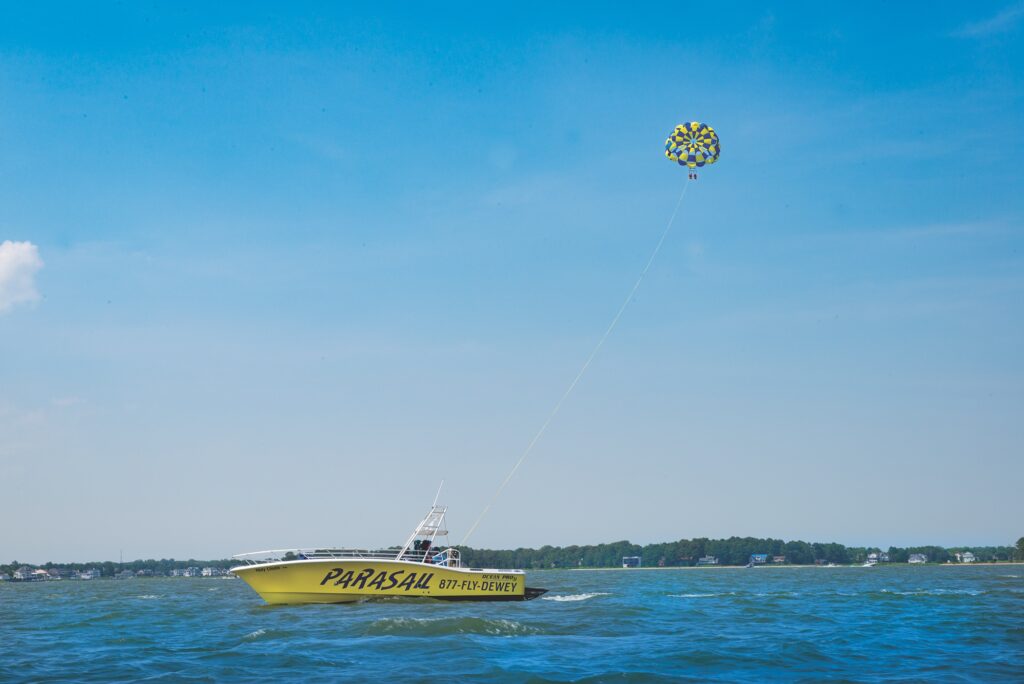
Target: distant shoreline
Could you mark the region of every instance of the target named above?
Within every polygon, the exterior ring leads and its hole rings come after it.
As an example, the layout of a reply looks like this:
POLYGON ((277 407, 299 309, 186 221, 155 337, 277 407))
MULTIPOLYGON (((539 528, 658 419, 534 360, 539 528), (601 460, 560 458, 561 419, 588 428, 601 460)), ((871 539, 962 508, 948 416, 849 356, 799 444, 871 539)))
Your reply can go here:
MULTIPOLYGON (((849 564, 828 566, 824 565, 802 564, 763 564, 750 568, 740 565, 667 566, 620 567, 622 566, 602 567, 552 568, 538 568, 533 570, 563 570, 567 569, 575 571, 651 571, 694 570, 751 569, 759 568, 786 569, 825 569, 848 568, 860 568, 865 566, 858 564, 849 564)), ((943 563, 923 563, 919 564, 905 563, 879 563, 870 567, 901 567, 905 566, 924 567, 933 567, 1024 566, 1024 561, 1002 561, 1000 562, 943 563)))

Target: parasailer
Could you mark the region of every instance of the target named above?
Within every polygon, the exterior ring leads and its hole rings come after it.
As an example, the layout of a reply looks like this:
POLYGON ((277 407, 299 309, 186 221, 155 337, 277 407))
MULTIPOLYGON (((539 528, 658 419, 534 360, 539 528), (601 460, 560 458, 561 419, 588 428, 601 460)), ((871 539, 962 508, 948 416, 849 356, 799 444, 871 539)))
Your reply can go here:
POLYGON ((690 180, 696 180, 697 174, 693 169, 717 162, 721 149, 718 136, 712 127, 700 122, 695 121, 677 125, 665 142, 666 157, 682 166, 687 166, 691 170, 688 176, 690 180))

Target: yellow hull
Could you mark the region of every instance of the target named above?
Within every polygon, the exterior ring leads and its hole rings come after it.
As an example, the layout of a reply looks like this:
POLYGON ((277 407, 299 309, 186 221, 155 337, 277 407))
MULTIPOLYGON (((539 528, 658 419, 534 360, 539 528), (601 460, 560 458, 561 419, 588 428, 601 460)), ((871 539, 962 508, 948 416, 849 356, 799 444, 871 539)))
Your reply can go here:
POLYGON ((485 570, 445 567, 409 561, 344 559, 309 559, 272 562, 234 567, 230 571, 242 578, 269 604, 342 603, 375 598, 430 598, 446 600, 522 600, 538 596, 544 590, 528 590, 525 586, 525 575, 519 571, 485 570))

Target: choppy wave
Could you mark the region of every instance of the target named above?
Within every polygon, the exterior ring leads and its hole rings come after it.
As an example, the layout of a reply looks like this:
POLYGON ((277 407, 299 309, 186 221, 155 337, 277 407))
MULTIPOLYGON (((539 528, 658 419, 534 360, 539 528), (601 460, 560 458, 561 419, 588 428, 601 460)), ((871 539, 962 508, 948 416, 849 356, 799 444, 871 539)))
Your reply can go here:
POLYGON ((669 597, 678 598, 708 598, 735 595, 735 592, 719 592, 717 593, 693 593, 673 594, 669 594, 669 597))
POLYGON ((611 595, 607 592, 592 592, 588 593, 563 595, 553 595, 541 597, 545 600, 560 602, 575 602, 587 600, 593 597, 611 595))
POLYGON ((259 629, 245 635, 243 638, 248 639, 256 639, 266 634, 266 629, 259 629))
POLYGON ((987 593, 981 590, 967 589, 948 589, 937 588, 933 589, 898 590, 882 589, 880 593, 904 596, 976 596, 987 593))
POLYGON ((474 634, 496 636, 508 636, 538 634, 540 630, 513 620, 475 617, 431 618, 395 617, 375 620, 365 629, 365 634, 369 636, 394 635, 407 636, 440 636, 464 634, 474 634))

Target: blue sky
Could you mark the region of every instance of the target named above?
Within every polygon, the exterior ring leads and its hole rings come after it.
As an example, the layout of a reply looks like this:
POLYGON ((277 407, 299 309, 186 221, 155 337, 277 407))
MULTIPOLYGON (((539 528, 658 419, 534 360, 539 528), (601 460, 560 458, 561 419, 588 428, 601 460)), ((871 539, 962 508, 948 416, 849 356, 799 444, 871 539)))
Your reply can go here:
POLYGON ((0 366, 0 558, 34 561, 135 557, 219 557, 250 549, 322 544, 377 545, 400 541, 429 505, 441 477, 456 539, 468 528, 588 354, 643 266, 687 177, 663 157, 663 139, 680 120, 703 119, 722 136, 723 156, 689 189, 677 225, 630 308, 569 402, 471 540, 488 547, 752 535, 876 545, 1009 543, 1021 536, 1024 423, 1024 172, 1024 3, 963 5, 665 5, 643 9, 591 4, 587 12, 540 4, 499 12, 464 3, 440 11, 409 4, 382 11, 246 4, 217 9, 143 4, 9 9, 0 25, 0 244, 0 366))

